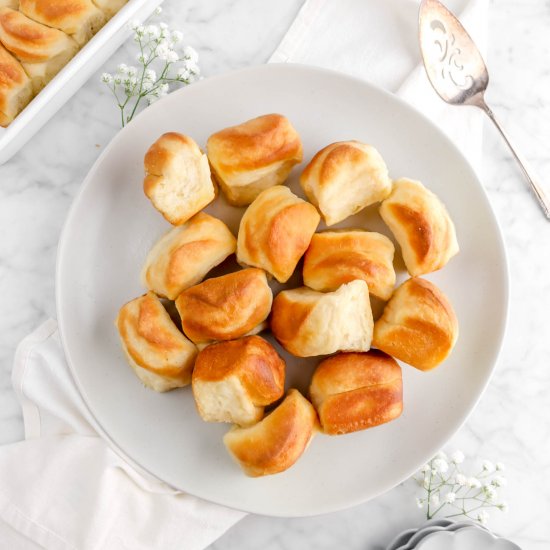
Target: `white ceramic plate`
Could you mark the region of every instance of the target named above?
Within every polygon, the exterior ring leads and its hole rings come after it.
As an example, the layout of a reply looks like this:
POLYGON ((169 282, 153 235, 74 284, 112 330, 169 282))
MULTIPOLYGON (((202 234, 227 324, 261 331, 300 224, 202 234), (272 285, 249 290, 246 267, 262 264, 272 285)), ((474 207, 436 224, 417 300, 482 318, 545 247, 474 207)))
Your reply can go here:
POLYGON ((449 531, 441 531, 430 534, 421 540, 416 549, 419 550, 521 550, 519 546, 508 540, 497 537, 486 530, 476 526, 471 526, 451 532, 449 531))
MULTIPOLYGON (((507 263, 500 232, 482 187, 462 155, 430 122, 394 96, 364 82, 335 72, 295 65, 266 65, 208 79, 175 93, 151 107, 116 136, 90 172, 68 216, 58 250, 57 295, 58 319, 67 358, 83 397, 103 433, 117 451, 172 486, 211 501, 255 513, 282 516, 300 516, 330 512, 366 501, 400 483, 431 457, 460 426, 478 400, 493 370, 505 329, 508 299, 507 263), (430 276, 454 302, 462 332, 451 358, 433 372, 424 373, 404 365, 404 413, 397 421, 365 431, 338 437, 317 436, 301 460, 285 473, 258 479, 246 478, 224 449, 222 438, 229 426, 203 423, 197 415, 189 387, 161 395, 143 387, 125 362, 113 323, 120 305, 144 292, 138 277, 148 249, 169 226, 145 198, 142 189, 142 160, 147 147, 165 131, 178 131, 191 135, 203 146, 212 132, 258 115, 277 111, 289 117, 303 139, 306 163, 318 149, 336 140, 359 139, 375 145, 384 157, 393 177, 405 176, 420 179, 445 201, 456 226, 462 252, 442 271, 430 276)), ((287 384, 305 390, 317 360, 294 359, 288 357, 287 384)), ((374 206, 351 218, 345 223, 388 233, 374 206)), ((241 210, 231 208, 220 199, 207 210, 225 219, 235 232, 241 210)), ((300 167, 292 172, 291 183, 296 191, 300 167)), ((401 281, 404 277, 402 265, 397 262, 401 281)))

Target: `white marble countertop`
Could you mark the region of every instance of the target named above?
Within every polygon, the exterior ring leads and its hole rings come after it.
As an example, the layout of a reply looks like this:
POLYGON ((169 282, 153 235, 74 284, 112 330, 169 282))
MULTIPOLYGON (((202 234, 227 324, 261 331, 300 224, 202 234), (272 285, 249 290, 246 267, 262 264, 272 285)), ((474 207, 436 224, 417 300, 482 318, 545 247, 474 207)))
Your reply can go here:
MULTIPOLYGON (((507 514, 494 513, 488 526, 530 550, 550 548, 550 400, 547 396, 550 386, 550 227, 527 190, 517 168, 494 129, 485 126, 483 180, 504 232, 510 261, 512 297, 508 335, 495 376, 473 414, 448 445, 448 449, 461 448, 467 455, 501 461, 507 464, 505 498, 510 506, 507 514)), ((55 317, 54 284, 56 247, 63 220, 85 174, 119 127, 113 100, 96 76, 90 80, 12 160, 0 167, 0 288, 3 298, 0 322, 0 445, 23 438, 22 415, 12 390, 10 376, 14 349, 19 340, 48 317, 55 317)), ((492 78, 489 99, 550 192, 550 95, 550 72, 547 66, 550 55, 550 5, 544 0, 493 0, 490 11, 489 64, 492 78)), ((217 550, 240 549, 317 548, 382 549, 398 531, 422 523, 422 513, 414 504, 415 487, 409 482, 366 504, 326 516, 302 519, 278 519, 255 516, 245 518, 211 547, 217 550)), ((265 62, 279 42, 301 5, 301 0, 259 2, 255 0, 165 1, 165 12, 172 22, 185 31, 187 42, 199 50, 204 76, 265 62)), ((129 58, 122 49, 106 64, 104 71, 129 58)))

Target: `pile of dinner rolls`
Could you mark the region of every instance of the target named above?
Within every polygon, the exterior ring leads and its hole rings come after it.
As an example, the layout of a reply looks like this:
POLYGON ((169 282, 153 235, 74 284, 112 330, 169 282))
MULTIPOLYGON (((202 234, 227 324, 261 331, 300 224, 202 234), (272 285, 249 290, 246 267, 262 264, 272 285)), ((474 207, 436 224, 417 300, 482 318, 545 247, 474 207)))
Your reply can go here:
POLYGON ((125 4, 128 0, 0 0, 0 126, 7 127, 30 101, 69 61, 86 42, 125 4))
POLYGON ((419 182, 407 179, 390 180, 383 158, 372 146, 356 141, 332 143, 317 153, 303 171, 299 180, 309 202, 297 196, 284 183, 292 169, 303 157, 301 138, 286 117, 271 113, 220 131, 208 137, 205 154, 191 138, 174 132, 162 135, 146 152, 144 189, 151 202, 174 227, 154 245, 144 263, 142 278, 148 292, 121 307, 116 323, 128 361, 145 385, 160 392, 191 384, 198 414, 207 422, 228 422, 234 426, 223 438, 227 448, 249 476, 269 475, 286 470, 301 456, 317 430, 329 435, 344 434, 380 425, 398 418, 403 410, 402 371, 397 359, 424 371, 435 368, 450 354, 458 336, 458 324, 453 308, 441 290, 421 276, 442 268, 458 250, 454 226, 442 201, 419 182), (381 203, 379 213, 398 243, 410 278, 395 289, 394 244, 387 236, 360 228, 316 231, 322 217, 328 228, 374 203, 381 203), (313 375, 307 398, 294 388, 285 393, 285 362, 272 345, 258 334, 269 328, 282 347, 296 357, 324 356, 313 375), (245 207, 236 238, 222 220, 200 211, 217 197, 217 185, 230 205, 245 207), (274 298, 269 280, 287 283, 303 257, 303 287, 282 289, 274 298), (242 270, 204 280, 209 272, 234 253, 242 270), (370 296, 387 302, 380 318, 374 323, 370 296), (174 301, 181 323, 181 329, 171 318, 161 300, 174 301))

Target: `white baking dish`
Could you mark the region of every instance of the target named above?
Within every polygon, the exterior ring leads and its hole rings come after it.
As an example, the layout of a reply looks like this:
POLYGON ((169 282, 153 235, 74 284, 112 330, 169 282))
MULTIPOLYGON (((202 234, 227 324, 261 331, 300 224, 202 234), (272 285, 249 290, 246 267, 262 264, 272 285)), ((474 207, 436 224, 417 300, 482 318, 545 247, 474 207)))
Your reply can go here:
POLYGON ((136 18, 142 20, 149 16, 157 6, 161 4, 163 0, 130 0, 77 54, 29 104, 7 128, 0 128, 0 164, 4 163, 16 153, 57 111, 88 79, 114 52, 131 34, 127 23, 136 18))

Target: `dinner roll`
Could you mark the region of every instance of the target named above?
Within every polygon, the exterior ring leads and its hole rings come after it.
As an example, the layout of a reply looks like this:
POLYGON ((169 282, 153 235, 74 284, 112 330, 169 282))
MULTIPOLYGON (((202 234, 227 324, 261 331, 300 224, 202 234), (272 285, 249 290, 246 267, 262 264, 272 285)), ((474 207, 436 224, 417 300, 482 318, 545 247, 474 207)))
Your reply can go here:
POLYGON ((101 10, 105 13, 108 18, 110 18, 114 15, 126 4, 128 0, 93 0, 93 3, 101 10))
POLYGON ((430 370, 445 360, 452 350, 458 337, 458 322, 452 306, 442 291, 429 281, 419 278, 411 278, 403 283, 394 293, 374 327, 373 346, 421 370, 430 370))
POLYGON ((76 53, 78 49, 77 43, 62 31, 48 27, 30 19, 18 11, 7 8, 0 8, 0 42, 20 60, 26 72, 31 79, 34 93, 38 93, 76 53))
POLYGON ((20 63, 0 44, 0 126, 5 127, 9 125, 28 103, 32 96, 32 87, 31 82, 20 63))
POLYGON ((220 220, 207 214, 200 212, 181 226, 174 227, 163 236, 155 245, 149 253, 143 269, 142 276, 145 286, 159 295, 174 300, 183 290, 200 282, 208 272, 236 251, 236 239, 226 225, 220 220))
POLYGON ((262 268, 272 275, 280 282, 285 283, 293 273, 299 260, 307 249, 321 217, 313 206, 295 195, 286 186, 274 186, 262 192, 246 210, 241 220, 238 234, 237 251, 237 259, 239 263, 262 268))
POLYGON ((408 271, 413 276, 423 275, 440 269, 459 251, 454 225, 445 207, 438 197, 417 181, 403 178, 394 182, 392 193, 382 204, 380 208, 380 215, 394 235, 401 248, 403 258, 408 271))
POLYGON ((401 414, 403 407, 401 368, 393 358, 378 350, 372 350, 366 353, 342 353, 326 359, 320 363, 313 375, 309 391, 311 399, 317 411, 323 432, 330 435, 344 434, 370 428, 393 420, 401 414))
POLYGON ((158 392, 162 392, 187 385, 191 382, 191 375, 198 349, 176 327, 160 300, 150 292, 129 302, 120 309, 116 322, 123 348, 129 363, 137 375, 146 386, 158 392))
POLYGON ((390 239, 381 234, 357 229, 351 230, 329 231, 314 234, 304 258, 303 279, 305 285, 315 290, 326 292, 338 289, 342 284, 358 279, 366 281, 371 294, 383 300, 388 300, 392 293, 396 278, 393 266, 394 246, 390 239))
POLYGON ((171 132, 163 135, 149 148, 144 159, 144 166, 146 175, 144 181, 144 191, 155 207, 172 225, 180 225, 184 223, 208 204, 215 198, 215 190, 211 180, 207 157, 202 152, 193 139, 178 133, 171 132))
POLYGON ((248 205, 265 189, 284 182, 294 165, 301 162, 303 154, 300 137, 287 118, 277 114, 268 114, 220 131, 210 136, 207 142, 207 154, 215 177, 230 204, 238 206, 248 205))
POLYGON ((274 474, 284 471, 296 463, 309 444, 318 427, 317 416, 312 404, 296 390, 291 389, 282 403, 261 421, 251 427, 243 428, 234 427, 224 437, 224 442, 229 452, 237 461, 248 476, 255 477, 274 474))
POLYGON ((354 140, 352 141, 338 142, 327 146, 316 154, 301 174, 300 183, 309 200, 318 207, 327 226, 333 225, 360 211, 364 208, 387 197, 391 190, 391 183, 386 165, 378 151, 372 146, 354 140))
POLYGON ((268 284, 264 270, 250 268, 207 280, 202 283, 184 290, 176 300, 176 306, 181 318, 183 331, 194 342, 198 344, 221 340, 231 340, 263 328, 262 324, 268 317, 272 303, 272 292, 268 284))
POLYGON ((20 11, 31 19, 48 26, 61 30, 67 34, 72 36, 79 45, 85 44, 106 22, 106 15, 94 5, 91 0, 57 0, 53 2, 49 0, 20 0, 20 11))
POLYGON ((304 287, 280 292, 274 299, 271 320, 271 331, 284 348, 295 356, 304 357, 331 354, 337 351, 366 351, 370 349, 373 327, 373 320, 367 283, 362 280, 355 280, 341 286, 338 290, 330 293, 322 293, 304 287))
POLYGON ((212 344, 201 351, 197 358, 192 378, 192 387, 197 409, 202 419, 208 422, 230 422, 243 426, 255 423, 263 417, 265 407, 282 397, 284 393, 285 363, 270 343, 258 336, 249 336, 240 339, 212 344))

